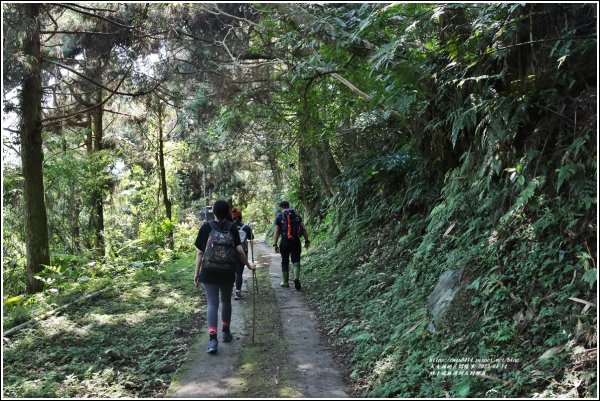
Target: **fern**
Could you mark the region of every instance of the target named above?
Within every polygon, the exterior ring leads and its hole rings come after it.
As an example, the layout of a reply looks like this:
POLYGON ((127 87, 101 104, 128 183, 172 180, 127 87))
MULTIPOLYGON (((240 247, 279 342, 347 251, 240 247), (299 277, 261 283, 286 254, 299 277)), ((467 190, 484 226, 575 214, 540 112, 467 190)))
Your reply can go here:
POLYGON ((581 170, 583 166, 579 163, 568 163, 555 170, 558 173, 556 187, 556 192, 558 193, 563 184, 568 181, 572 178, 581 170))
POLYGON ((452 124, 451 142, 453 147, 456 147, 456 142, 457 142, 459 133, 463 131, 467 131, 475 127, 477 115, 477 111, 475 106, 469 108, 463 109, 459 109, 449 115, 449 119, 452 124))

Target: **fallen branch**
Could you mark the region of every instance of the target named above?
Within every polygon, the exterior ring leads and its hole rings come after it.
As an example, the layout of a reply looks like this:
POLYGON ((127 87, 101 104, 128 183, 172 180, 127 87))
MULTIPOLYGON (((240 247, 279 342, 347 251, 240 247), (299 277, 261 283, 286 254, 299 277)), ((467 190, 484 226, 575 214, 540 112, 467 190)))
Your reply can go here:
MULTIPOLYGON (((338 81, 348 88, 351 92, 365 100, 369 102, 373 100, 371 96, 365 93, 349 81, 340 75, 336 73, 331 73, 330 76, 338 81)), ((396 119, 401 120, 402 116, 396 111, 388 108, 382 104, 378 104, 378 107, 385 111, 389 111, 391 116, 392 116, 396 119)), ((325 74, 327 72, 323 69, 317 69, 321 74, 325 74)))
POLYGON ((346 319, 336 328, 332 330, 327 334, 331 335, 337 335, 339 331, 349 323, 350 323, 352 319, 348 318, 349 319, 346 319))
POLYGON ((585 312, 591 307, 595 308, 597 307, 595 304, 585 300, 573 297, 570 297, 569 300, 580 303, 585 305, 583 312, 585 312))
POLYGON ((413 326, 402 335, 402 339, 404 337, 415 330, 422 324, 426 321, 425 319, 421 319, 413 326))

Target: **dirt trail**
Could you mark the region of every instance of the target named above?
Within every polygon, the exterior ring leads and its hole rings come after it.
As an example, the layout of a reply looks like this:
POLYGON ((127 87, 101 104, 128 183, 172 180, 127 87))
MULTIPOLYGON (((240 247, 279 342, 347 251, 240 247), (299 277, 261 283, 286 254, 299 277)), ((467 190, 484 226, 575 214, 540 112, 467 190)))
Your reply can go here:
POLYGON ((180 398, 215 398, 226 397, 261 398, 265 397, 338 398, 349 398, 349 390, 345 383, 340 369, 336 366, 329 349, 317 328, 317 321, 305 302, 303 294, 293 289, 293 282, 290 289, 280 287, 281 276, 280 255, 274 254, 271 248, 258 241, 255 245, 255 259, 259 264, 263 287, 259 287, 257 302, 258 325, 256 335, 256 344, 252 345, 252 274, 246 268, 244 283, 246 297, 240 301, 233 300, 232 330, 234 341, 227 344, 220 342, 218 355, 206 354, 207 335, 204 328, 196 343, 189 350, 187 360, 177 373, 166 396, 180 398), (261 336, 261 328, 269 332, 261 336))

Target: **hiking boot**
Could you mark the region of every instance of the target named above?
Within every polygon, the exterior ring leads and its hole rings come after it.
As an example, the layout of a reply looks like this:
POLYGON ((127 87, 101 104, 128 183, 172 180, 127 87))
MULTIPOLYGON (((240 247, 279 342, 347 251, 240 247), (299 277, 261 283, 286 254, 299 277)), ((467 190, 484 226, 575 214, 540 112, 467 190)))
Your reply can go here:
POLYGON ((239 300, 243 298, 241 290, 236 290, 234 296, 234 300, 239 300))
POLYGON ((283 282, 281 283, 280 284, 281 287, 289 288, 289 271, 285 271, 287 272, 283 272, 283 282))
POLYGON ((229 330, 227 331, 223 331, 222 334, 222 340, 224 343, 228 343, 232 341, 233 339, 233 337, 230 331, 229 330))
POLYGON ((300 267, 299 263, 294 263, 293 271, 294 273, 294 285, 296 290, 301 290, 301 286, 299 278, 300 276, 300 267))
POLYGON ((209 339, 207 352, 211 354, 216 354, 218 351, 218 339, 216 338, 213 338, 209 339))

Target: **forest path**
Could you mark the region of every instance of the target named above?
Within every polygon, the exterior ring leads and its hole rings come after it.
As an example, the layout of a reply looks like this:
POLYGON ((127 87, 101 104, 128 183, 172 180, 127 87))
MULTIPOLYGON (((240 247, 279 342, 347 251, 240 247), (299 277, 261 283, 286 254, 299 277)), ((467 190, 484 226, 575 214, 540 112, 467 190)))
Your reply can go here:
POLYGON ((219 343, 219 351, 217 355, 206 354, 207 337, 205 328, 189 351, 187 360, 178 371, 167 393, 167 397, 188 398, 266 398, 289 397, 316 398, 349 398, 349 389, 345 383, 340 369, 333 360, 330 349, 319 331, 315 315, 309 308, 301 291, 296 291, 292 284, 289 289, 280 287, 281 276, 280 255, 273 253, 271 248, 261 242, 255 242, 254 248, 257 265, 258 292, 254 300, 252 272, 246 269, 244 277, 245 298, 239 301, 233 300, 232 327, 234 341, 227 344, 219 343), (253 324, 256 328, 253 342, 253 324))

